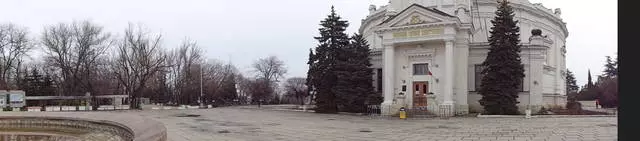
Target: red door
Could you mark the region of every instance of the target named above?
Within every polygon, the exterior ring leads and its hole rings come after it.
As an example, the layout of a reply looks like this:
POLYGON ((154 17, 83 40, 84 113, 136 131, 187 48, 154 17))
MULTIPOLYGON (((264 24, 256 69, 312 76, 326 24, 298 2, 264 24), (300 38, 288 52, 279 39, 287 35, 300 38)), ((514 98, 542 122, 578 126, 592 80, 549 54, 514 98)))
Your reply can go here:
POLYGON ((428 87, 428 83, 426 82, 414 82, 413 85, 413 106, 416 107, 426 107, 427 105, 427 99, 428 87))

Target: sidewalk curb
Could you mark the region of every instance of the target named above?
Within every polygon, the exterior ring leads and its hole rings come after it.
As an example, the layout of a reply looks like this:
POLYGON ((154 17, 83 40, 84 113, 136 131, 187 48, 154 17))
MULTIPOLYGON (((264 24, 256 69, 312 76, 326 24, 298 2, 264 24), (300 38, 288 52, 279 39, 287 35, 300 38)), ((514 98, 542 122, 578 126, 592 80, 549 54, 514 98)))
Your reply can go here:
MULTIPOLYGON (((597 117, 617 117, 617 115, 533 115, 535 116, 531 116, 531 118, 580 118, 597 117)), ((481 118, 524 118, 527 116, 523 115, 481 115, 481 114, 476 117, 481 118)))

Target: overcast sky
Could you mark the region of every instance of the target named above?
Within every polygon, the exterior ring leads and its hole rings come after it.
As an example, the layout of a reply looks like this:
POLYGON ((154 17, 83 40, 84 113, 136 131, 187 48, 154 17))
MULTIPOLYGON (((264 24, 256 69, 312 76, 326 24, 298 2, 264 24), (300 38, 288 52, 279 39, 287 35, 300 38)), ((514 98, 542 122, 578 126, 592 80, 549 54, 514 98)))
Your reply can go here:
MULTIPOLYGON (((371 3, 379 6, 388 2, 388 0, 100 0, 0 0, 0 23, 10 22, 29 28, 32 37, 39 37, 44 26, 62 22, 87 19, 104 26, 107 31, 121 35, 129 22, 145 24, 151 31, 163 34, 165 48, 174 48, 186 37, 195 40, 205 51, 206 57, 226 61, 232 61, 245 75, 251 71, 250 64, 259 58, 274 55, 285 61, 289 72, 287 76, 306 76, 308 50, 318 43, 312 38, 318 35, 319 22, 329 13, 331 5, 335 5, 338 13, 350 23, 348 33, 356 33, 360 22, 368 13, 368 7, 371 3)), ((567 24, 569 33, 566 45, 568 50, 567 67, 576 74, 580 86, 586 82, 587 69, 591 69, 593 76, 601 74, 606 55, 617 56, 617 1, 585 0, 529 0, 534 3, 542 2, 546 8, 562 8, 562 17, 567 24)))

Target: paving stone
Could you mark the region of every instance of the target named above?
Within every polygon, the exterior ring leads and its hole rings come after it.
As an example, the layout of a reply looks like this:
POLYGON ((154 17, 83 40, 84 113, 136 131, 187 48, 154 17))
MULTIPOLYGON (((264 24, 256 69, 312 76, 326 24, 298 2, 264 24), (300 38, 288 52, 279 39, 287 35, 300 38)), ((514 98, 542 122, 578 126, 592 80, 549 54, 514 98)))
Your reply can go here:
POLYGON ((575 140, 592 138, 596 140, 617 140, 617 126, 593 126, 603 124, 617 124, 617 117, 563 118, 533 118, 529 119, 511 118, 468 118, 430 119, 396 120, 372 119, 366 116, 321 114, 287 111, 281 111, 253 108, 249 106, 243 107, 232 107, 208 109, 162 110, 147 110, 128 113, 150 117, 165 124, 168 131, 168 137, 172 140, 188 141, 201 140, 403 140, 408 141, 437 140, 459 141, 468 140, 488 141, 495 140, 515 140, 552 141, 575 140), (173 117, 173 115, 182 114, 199 114, 200 122, 191 117, 173 117), (210 129, 202 132, 193 130, 188 126, 210 129), (231 131, 231 133, 221 134, 215 132, 222 129, 231 131), (362 129, 367 129, 372 132, 358 132, 362 129))

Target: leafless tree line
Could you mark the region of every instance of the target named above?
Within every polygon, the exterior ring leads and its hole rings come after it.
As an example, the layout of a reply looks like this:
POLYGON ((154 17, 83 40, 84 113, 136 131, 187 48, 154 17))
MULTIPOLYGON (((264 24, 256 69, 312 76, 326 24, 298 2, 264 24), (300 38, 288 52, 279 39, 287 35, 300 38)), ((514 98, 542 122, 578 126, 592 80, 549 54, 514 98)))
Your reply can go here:
MULTIPOLYGON (((86 20, 67 23, 61 23, 45 26, 39 38, 30 38, 27 28, 22 27, 9 23, 0 24, 0 88, 7 90, 16 89, 21 89, 18 83, 28 76, 27 71, 38 70, 52 77, 56 91, 41 95, 52 95, 79 96, 89 93, 93 96, 100 95, 128 95, 131 108, 140 108, 140 98, 150 98, 153 102, 178 105, 213 104, 220 101, 238 101, 242 103, 248 103, 261 104, 281 99, 277 95, 280 81, 287 72, 283 61, 274 56, 270 56, 256 60, 252 66, 252 76, 245 76, 232 64, 205 57, 203 50, 195 41, 185 38, 179 46, 173 49, 168 49, 163 46, 162 35, 152 32, 141 25, 131 24, 125 29, 122 36, 117 36, 104 30, 104 26, 86 20), (232 100, 222 96, 230 93, 234 95, 232 100), (29 53, 43 53, 43 55, 29 56, 29 53), (34 61, 28 62, 24 60, 30 58, 34 61)), ((293 78, 285 82, 285 92, 279 95, 301 99, 305 97, 304 78, 293 78)))

